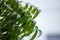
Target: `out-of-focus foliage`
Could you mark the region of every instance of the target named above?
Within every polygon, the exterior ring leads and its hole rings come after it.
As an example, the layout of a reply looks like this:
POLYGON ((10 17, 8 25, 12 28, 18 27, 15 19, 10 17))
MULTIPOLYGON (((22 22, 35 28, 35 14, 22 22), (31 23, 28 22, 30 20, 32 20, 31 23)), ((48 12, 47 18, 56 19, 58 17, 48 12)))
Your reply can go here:
MULTIPOLYGON (((29 6, 28 2, 27 4, 24 5, 26 6, 22 6, 21 2, 20 2, 17 0, 0 0, 0 40, 21 40, 25 37, 31 35, 32 37, 31 36, 30 40, 34 40, 37 34, 38 34, 38 30, 39 30, 37 26, 35 26, 36 22, 34 20, 37 16, 39 14, 40 10, 39 10, 35 7, 31 5, 29 6), (34 32, 34 34, 32 36, 31 34, 34 32)), ((41 32, 40 31, 40 33, 41 33, 41 32)))

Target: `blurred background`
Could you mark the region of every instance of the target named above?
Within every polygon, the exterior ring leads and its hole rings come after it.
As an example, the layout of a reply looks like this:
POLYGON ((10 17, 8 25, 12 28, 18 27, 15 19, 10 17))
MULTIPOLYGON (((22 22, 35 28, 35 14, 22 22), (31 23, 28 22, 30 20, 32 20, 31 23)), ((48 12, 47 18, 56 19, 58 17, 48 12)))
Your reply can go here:
MULTIPOLYGON (((60 0, 23 0, 24 3, 29 3, 33 5, 34 5, 40 9, 41 9, 41 13, 39 14, 35 20, 37 23, 36 25, 40 27, 38 28, 42 30, 42 35, 38 38, 35 40, 60 40, 60 0)), ((28 40, 28 39, 27 38, 27 40, 28 40)))

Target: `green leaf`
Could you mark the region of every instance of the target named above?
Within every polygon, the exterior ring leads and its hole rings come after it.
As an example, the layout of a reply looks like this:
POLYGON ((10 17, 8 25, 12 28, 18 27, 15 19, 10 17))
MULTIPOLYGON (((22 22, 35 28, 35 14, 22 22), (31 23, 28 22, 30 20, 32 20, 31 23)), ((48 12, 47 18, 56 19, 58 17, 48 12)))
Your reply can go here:
POLYGON ((28 8, 28 3, 26 3, 24 9, 24 10, 28 8))
POLYGON ((38 9, 37 9, 34 14, 34 15, 33 19, 37 17, 40 12, 38 9))
POLYGON ((30 40, 34 40, 38 32, 37 29, 30 40))
POLYGON ((36 7, 33 7, 32 12, 31 10, 32 14, 34 14, 37 9, 36 7))
POLYGON ((30 4, 29 11, 31 11, 33 7, 32 4, 31 6, 30 4))

